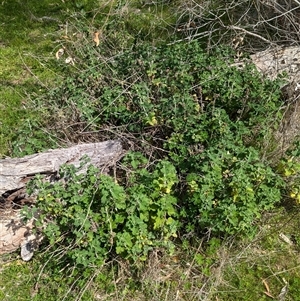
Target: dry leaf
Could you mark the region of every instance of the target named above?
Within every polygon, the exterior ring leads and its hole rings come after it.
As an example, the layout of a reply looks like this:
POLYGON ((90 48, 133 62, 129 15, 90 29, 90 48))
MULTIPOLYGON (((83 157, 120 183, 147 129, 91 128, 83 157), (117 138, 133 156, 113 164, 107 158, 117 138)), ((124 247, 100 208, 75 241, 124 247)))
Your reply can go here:
POLYGON ((287 236, 282 233, 280 233, 279 236, 280 239, 286 243, 290 245, 293 245, 293 243, 287 236))
POLYGON ((280 295, 279 293, 278 300, 280 301, 284 301, 287 295, 288 291, 288 285, 287 281, 283 278, 282 279, 285 284, 285 285, 281 290, 280 295))
POLYGON ((267 292, 264 292, 264 294, 273 299, 276 298, 270 294, 272 293, 267 292))
POLYGON ((169 273, 168 275, 164 276, 158 277, 156 280, 160 282, 164 282, 170 278, 172 276, 173 272, 169 273))
POLYGON ((96 31, 95 33, 94 31, 94 37, 93 41, 95 42, 96 46, 99 46, 100 41, 99 37, 101 37, 101 32, 100 31, 96 31))
POLYGON ((55 55, 57 60, 61 58, 60 57, 64 54, 64 49, 62 48, 60 48, 56 53, 55 55))
POLYGON ((265 287, 267 292, 269 293, 270 291, 269 285, 268 284, 264 278, 262 281, 265 287))
POLYGON ((68 57, 67 59, 66 57, 65 63, 68 64, 75 65, 75 61, 72 57, 68 57))

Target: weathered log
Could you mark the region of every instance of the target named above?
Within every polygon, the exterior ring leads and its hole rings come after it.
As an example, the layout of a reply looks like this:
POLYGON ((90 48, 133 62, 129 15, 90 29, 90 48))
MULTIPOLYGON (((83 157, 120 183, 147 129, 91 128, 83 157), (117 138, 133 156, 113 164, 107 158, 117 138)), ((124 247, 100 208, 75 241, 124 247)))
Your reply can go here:
POLYGON ((79 168, 81 158, 86 155, 91 159, 90 164, 102 168, 106 166, 110 166, 122 156, 123 151, 120 141, 111 140, 104 142, 78 145, 68 148, 51 150, 21 158, 5 159, 0 160, 0 196, 6 192, 15 190, 24 187, 27 179, 37 174, 49 174, 57 172, 62 164, 72 164, 79 168))
POLYGON ((275 48, 271 48, 264 51, 258 52, 250 56, 253 62, 256 66, 258 70, 271 79, 275 79, 279 75, 284 73, 287 75, 287 79, 289 83, 294 82, 300 82, 300 47, 296 46, 280 48, 282 47, 275 48))
POLYGON ((27 237, 30 237, 31 232, 33 225, 33 221, 31 220, 25 224, 22 220, 20 214, 16 211, 6 211, 5 213, 1 212, 0 223, 0 255, 10 253, 15 251, 21 246, 25 244, 27 240, 27 237))
MULTIPOLYGON (((29 179, 38 174, 44 174, 49 175, 57 173, 62 164, 72 164, 78 168, 80 165, 80 159, 86 154, 90 159, 89 163, 97 167, 104 173, 106 168, 114 165, 124 154, 121 142, 113 140, 99 143, 83 144, 64 149, 55 149, 21 158, 7 159, 0 160, 0 255, 15 251, 21 246, 21 257, 26 261, 30 259, 37 244, 40 239, 31 233, 33 225, 32 219, 25 224, 20 215, 20 210, 16 210, 16 208, 9 203, 15 204, 15 200, 24 198, 30 201, 30 197, 26 195, 24 186, 29 179)), ((85 172, 83 168, 80 172, 85 172)))

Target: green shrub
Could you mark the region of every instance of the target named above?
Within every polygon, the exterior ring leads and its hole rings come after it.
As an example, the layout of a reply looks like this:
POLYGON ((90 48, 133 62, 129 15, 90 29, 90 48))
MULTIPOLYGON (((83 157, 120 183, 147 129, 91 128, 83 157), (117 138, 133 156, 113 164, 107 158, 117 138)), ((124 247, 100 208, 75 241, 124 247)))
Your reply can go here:
POLYGON ((300 170, 300 162, 299 158, 300 154, 300 148, 299 141, 300 140, 296 141, 286 153, 284 157, 279 161, 276 167, 277 172, 279 173, 286 183, 286 195, 296 203, 297 205, 300 204, 300 176, 299 178, 300 170))
POLYGON ((158 126, 170 125, 173 129, 180 128, 187 118, 197 118, 203 110, 212 107, 221 107, 225 110, 232 120, 242 120, 253 123, 262 122, 266 124, 271 116, 273 121, 277 113, 280 103, 280 91, 278 82, 264 81, 251 65, 240 70, 232 66, 234 54, 227 49, 221 49, 209 55, 202 50, 201 45, 196 41, 188 43, 180 43, 156 48, 145 44, 141 44, 121 53, 112 59, 104 55, 110 55, 110 50, 105 46, 100 45, 99 52, 103 55, 102 59, 92 60, 99 55, 97 50, 92 50, 89 45, 85 45, 86 49, 77 49, 77 55, 90 54, 82 62, 83 70, 72 77, 68 77, 59 88, 52 91, 46 96, 45 101, 57 110, 63 110, 64 116, 74 116, 74 110, 79 121, 86 122, 92 127, 98 128, 106 124, 117 125, 126 125, 130 128, 136 123, 135 129, 142 133, 145 131, 144 127, 149 125, 154 115, 158 126), (87 67, 89 61, 91 65, 87 67))
POLYGON ((147 161, 142 155, 129 153, 125 160, 127 167, 132 167, 132 174, 128 178, 128 187, 124 188, 107 175, 99 175, 99 170, 92 166, 88 167, 86 174, 78 174, 79 169, 72 166, 64 166, 60 171, 60 177, 65 182, 48 183, 38 176, 29 186, 30 193, 37 189, 40 191, 37 200, 36 208, 26 209, 24 214, 29 217, 34 213, 39 212, 36 224, 36 229, 43 232, 54 253, 60 251, 62 246, 66 247, 62 258, 79 266, 91 266, 103 263, 114 254, 119 254, 134 262, 146 260, 149 251, 159 247, 167 247, 171 251, 173 246, 170 238, 176 236, 178 225, 178 213, 176 207, 176 199, 171 193, 172 186, 178 182, 176 171, 173 165, 166 161, 159 161, 150 173, 144 166, 147 161))
MULTIPOLYGON (((148 252, 158 247, 172 248, 172 238, 178 234, 182 237, 188 233, 202 233, 208 230, 213 235, 243 233, 249 233, 255 221, 264 210, 271 209, 280 201, 286 185, 276 166, 271 165, 262 155, 267 151, 264 147, 265 140, 270 139, 280 120, 282 103, 280 89, 280 82, 263 79, 251 64, 240 70, 233 66, 234 54, 230 49, 221 48, 209 54, 203 51, 198 41, 155 47, 142 43, 111 58, 108 46, 100 44, 98 60, 90 59, 99 51, 84 45, 76 54, 89 53, 80 73, 76 72, 42 100, 50 106, 49 116, 61 116, 54 123, 70 124, 69 131, 73 124, 80 124, 82 131, 89 130, 102 133, 102 139, 121 138, 133 149, 124 160, 118 184, 106 176, 95 177, 96 171, 90 167, 86 176, 76 174, 74 169, 68 176, 72 181, 65 184, 41 184, 36 185, 44 201, 50 195, 49 200, 37 204, 48 218, 53 215, 56 221, 48 224, 45 232, 53 244, 56 240, 49 234, 58 232, 54 237, 61 237, 70 245, 78 245, 80 251, 67 251, 76 262, 82 264, 94 262, 98 256, 101 262, 114 253, 133 260, 146 259, 148 252), (101 228, 100 232, 92 232, 92 219, 101 228), (93 240, 98 241, 97 246, 90 244, 93 240), (69 230, 70 221, 75 227, 69 230)), ((74 132, 78 136, 78 127, 74 132)))
POLYGON ((247 129, 242 123, 238 122, 233 123, 223 110, 215 110, 210 118, 208 128, 211 128, 209 145, 201 152, 188 162, 189 170, 186 177, 187 185, 187 194, 183 196, 184 202, 185 213, 187 217, 193 217, 188 224, 188 229, 194 230, 208 229, 213 233, 224 233, 233 234, 239 232, 248 232, 250 231, 254 221, 258 219, 263 211, 273 208, 281 199, 281 192, 285 185, 283 179, 266 163, 261 160, 258 150, 251 146, 245 145, 242 140, 243 134, 247 133, 247 129), (220 127, 215 127, 216 121, 220 127))

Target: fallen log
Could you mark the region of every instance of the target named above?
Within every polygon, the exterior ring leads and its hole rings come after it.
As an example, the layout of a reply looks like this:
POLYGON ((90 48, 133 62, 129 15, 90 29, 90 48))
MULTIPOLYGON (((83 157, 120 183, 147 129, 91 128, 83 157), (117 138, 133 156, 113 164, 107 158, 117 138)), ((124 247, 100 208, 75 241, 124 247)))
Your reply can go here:
MULTIPOLYGON (((21 245, 21 255, 24 260, 28 260, 32 257, 35 237, 31 234, 32 224, 32 220, 24 224, 20 215, 20 210, 24 203, 30 203, 34 202, 34 197, 26 195, 25 187, 27 182, 36 175, 43 174, 46 180, 50 180, 52 176, 57 174, 61 165, 66 164, 71 164, 78 168, 81 162, 80 159, 85 155, 89 157, 90 161, 87 165, 91 164, 99 168, 102 173, 106 173, 110 167, 114 166, 116 163, 125 153, 119 140, 112 140, 104 142, 78 145, 63 149, 56 149, 20 158, 10 158, 0 160, 0 255, 16 251, 21 245)), ((82 168, 80 172, 85 172, 86 168, 82 168)))
POLYGON ((299 82, 300 78, 300 71, 299 67, 300 63, 300 47, 296 46, 292 46, 290 47, 283 47, 271 48, 264 51, 258 52, 250 56, 253 62, 256 66, 258 70, 269 78, 273 80, 277 78, 281 74, 286 74, 289 83, 295 82, 299 82))
POLYGON ((104 142, 78 145, 69 148, 50 150, 45 152, 27 156, 23 158, 9 158, 0 160, 0 196, 6 192, 15 190, 24 187, 26 183, 26 180, 37 174, 53 174, 58 171, 60 166, 63 164, 72 164, 79 168, 81 158, 86 155, 91 159, 90 164, 102 168, 106 166, 111 166, 115 161, 119 159, 122 154, 122 146, 120 141, 108 141, 104 142))

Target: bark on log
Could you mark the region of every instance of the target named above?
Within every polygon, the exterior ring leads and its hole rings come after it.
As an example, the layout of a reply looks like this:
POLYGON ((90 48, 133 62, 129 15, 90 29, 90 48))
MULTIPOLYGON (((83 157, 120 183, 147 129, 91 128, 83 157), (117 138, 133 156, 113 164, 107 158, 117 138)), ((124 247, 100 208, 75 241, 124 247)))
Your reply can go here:
POLYGON ((24 157, 22 158, 4 159, 0 160, 0 196, 4 194, 5 192, 19 189, 25 186, 26 178, 32 177, 33 175, 40 174, 51 174, 57 172, 62 164, 74 164, 77 168, 80 164, 80 159, 86 154, 91 160, 90 164, 94 165, 100 168, 114 164, 122 155, 123 152, 121 142, 112 140, 104 142, 88 144, 83 144, 64 149, 57 149, 24 157))
POLYGON ((250 56, 253 62, 256 66, 259 71, 264 74, 269 78, 273 80, 280 74, 286 73, 289 83, 294 82, 299 82, 300 78, 300 71, 299 67, 300 61, 300 47, 296 46, 290 46, 292 47, 279 48, 271 48, 261 52, 258 52, 250 56))
POLYGON ((32 224, 32 220, 24 224, 20 216, 20 210, 16 210, 15 205, 16 200, 24 198, 28 200, 24 187, 26 182, 36 174, 44 174, 48 175, 55 174, 59 169, 62 164, 72 164, 79 168, 81 158, 86 155, 92 160, 88 163, 100 168, 103 173, 107 167, 113 166, 125 153, 122 147, 121 142, 113 140, 99 143, 83 144, 64 149, 59 149, 51 150, 41 153, 19 158, 0 160, 0 255, 15 251, 21 246, 21 257, 26 261, 31 259, 35 246, 40 238, 38 238, 31 234, 32 224))
POLYGON ((17 211, 12 211, 8 212, 5 212, 5 215, 1 214, 0 221, 0 255, 10 253, 15 251, 27 241, 27 237, 30 237, 32 228, 33 227, 32 220, 25 224, 22 221, 21 217, 17 211))

